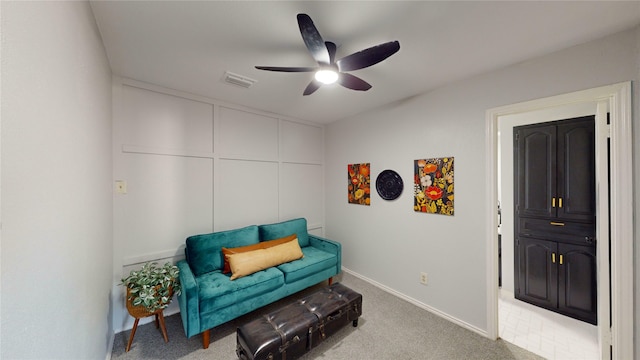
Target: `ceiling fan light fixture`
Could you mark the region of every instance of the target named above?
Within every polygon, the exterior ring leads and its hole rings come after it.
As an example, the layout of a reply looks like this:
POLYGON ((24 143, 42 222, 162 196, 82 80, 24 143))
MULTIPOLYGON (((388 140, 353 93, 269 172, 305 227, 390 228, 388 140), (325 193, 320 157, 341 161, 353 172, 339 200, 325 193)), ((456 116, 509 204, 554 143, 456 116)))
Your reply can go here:
POLYGON ((334 42, 324 40, 308 15, 300 13, 297 17, 300 33, 307 49, 319 67, 291 67, 269 66, 254 66, 259 70, 294 73, 301 72, 315 72, 314 78, 307 86, 303 92, 303 96, 312 94, 323 85, 337 82, 342 86, 351 90, 364 91, 368 90, 373 86, 362 79, 348 72, 365 68, 379 63, 395 53, 400 49, 399 41, 391 41, 356 52, 336 60, 335 58, 337 46, 334 42))
POLYGON ((338 79, 338 74, 335 70, 329 69, 320 69, 322 70, 318 70, 315 74, 315 79, 320 82, 324 84, 330 84, 335 83, 338 79))

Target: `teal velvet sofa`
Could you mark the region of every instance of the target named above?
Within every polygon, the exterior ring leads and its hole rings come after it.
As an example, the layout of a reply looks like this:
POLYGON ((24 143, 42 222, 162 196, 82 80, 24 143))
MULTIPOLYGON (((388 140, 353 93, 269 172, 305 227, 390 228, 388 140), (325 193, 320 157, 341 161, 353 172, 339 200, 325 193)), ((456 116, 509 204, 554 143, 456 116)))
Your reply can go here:
POLYGON ((188 338, 201 333, 204 349, 209 347, 210 329, 287 296, 331 278, 341 272, 341 243, 308 234, 306 218, 299 218, 272 224, 253 225, 237 229, 191 236, 186 239, 185 259, 177 263, 182 290, 178 298, 181 317, 185 333, 188 338), (300 259, 263 270, 231 281, 230 274, 223 273, 224 260, 221 248, 241 247, 288 236, 295 233, 304 256, 300 259))

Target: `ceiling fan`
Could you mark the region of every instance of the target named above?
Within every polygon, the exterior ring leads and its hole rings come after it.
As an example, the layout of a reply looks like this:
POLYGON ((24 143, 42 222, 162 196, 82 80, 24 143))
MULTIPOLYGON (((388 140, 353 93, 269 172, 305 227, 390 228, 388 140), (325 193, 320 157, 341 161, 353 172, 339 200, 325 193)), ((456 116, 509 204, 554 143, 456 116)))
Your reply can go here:
POLYGON ((359 70, 381 62, 398 51, 400 46, 398 41, 392 41, 368 48, 335 61, 336 47, 335 43, 324 40, 314 25, 312 19, 306 14, 297 14, 298 25, 305 45, 319 66, 315 67, 290 67, 256 66, 257 69, 270 71, 285 72, 315 72, 315 77, 304 90, 303 95, 310 95, 320 88, 324 84, 330 84, 337 81, 340 85, 353 90, 366 91, 373 87, 365 81, 354 75, 347 73, 347 71, 359 70))

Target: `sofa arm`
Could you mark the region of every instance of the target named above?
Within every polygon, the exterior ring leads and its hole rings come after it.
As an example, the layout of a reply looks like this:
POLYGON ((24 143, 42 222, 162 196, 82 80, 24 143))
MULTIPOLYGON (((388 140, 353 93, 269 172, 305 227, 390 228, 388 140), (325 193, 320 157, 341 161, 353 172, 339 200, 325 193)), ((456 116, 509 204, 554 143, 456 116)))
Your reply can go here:
POLYGON ((337 255, 336 274, 341 273, 341 253, 342 248, 340 243, 336 241, 331 240, 321 237, 315 235, 309 234, 310 245, 317 248, 327 252, 332 253, 337 255))
POLYGON ((181 287, 181 293, 178 298, 182 321, 186 337, 189 337, 200 333, 200 320, 198 294, 198 286, 193 273, 186 260, 181 260, 176 264, 179 269, 179 276, 181 287))

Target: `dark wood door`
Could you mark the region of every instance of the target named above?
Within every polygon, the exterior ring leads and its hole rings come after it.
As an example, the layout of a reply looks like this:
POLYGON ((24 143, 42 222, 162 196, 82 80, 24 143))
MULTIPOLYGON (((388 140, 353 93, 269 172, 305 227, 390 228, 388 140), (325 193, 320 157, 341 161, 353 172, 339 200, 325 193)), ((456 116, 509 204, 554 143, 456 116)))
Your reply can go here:
POLYGON ((550 125, 531 125, 514 128, 514 149, 516 154, 514 170, 514 184, 516 184, 516 215, 525 217, 548 218, 555 221, 595 221, 595 124, 593 116, 555 122, 550 125))
POLYGON ((559 243, 558 246, 558 308, 561 312, 596 325, 597 319, 597 283, 596 254, 594 246, 584 246, 559 243))
POLYGON ((514 128, 514 198, 515 280, 516 298, 582 320, 595 323, 597 315, 596 309, 597 287, 596 281, 595 228, 595 117, 590 116, 541 124, 527 125, 514 128))
POLYGON ((552 205, 552 200, 556 192, 556 126, 548 126, 524 127, 514 129, 515 137, 514 148, 516 152, 516 161, 514 169, 514 184, 517 184, 516 203, 516 215, 527 217, 555 217, 556 213, 552 205))
POLYGON ((557 218, 561 221, 595 221, 595 122, 586 120, 557 125, 557 185, 556 200, 557 218))
POLYGON ((516 298, 547 308, 553 309, 557 308, 558 284, 557 280, 558 278, 556 262, 557 242, 536 239, 522 238, 517 241, 518 261, 516 268, 518 272, 519 284, 516 289, 516 298))

